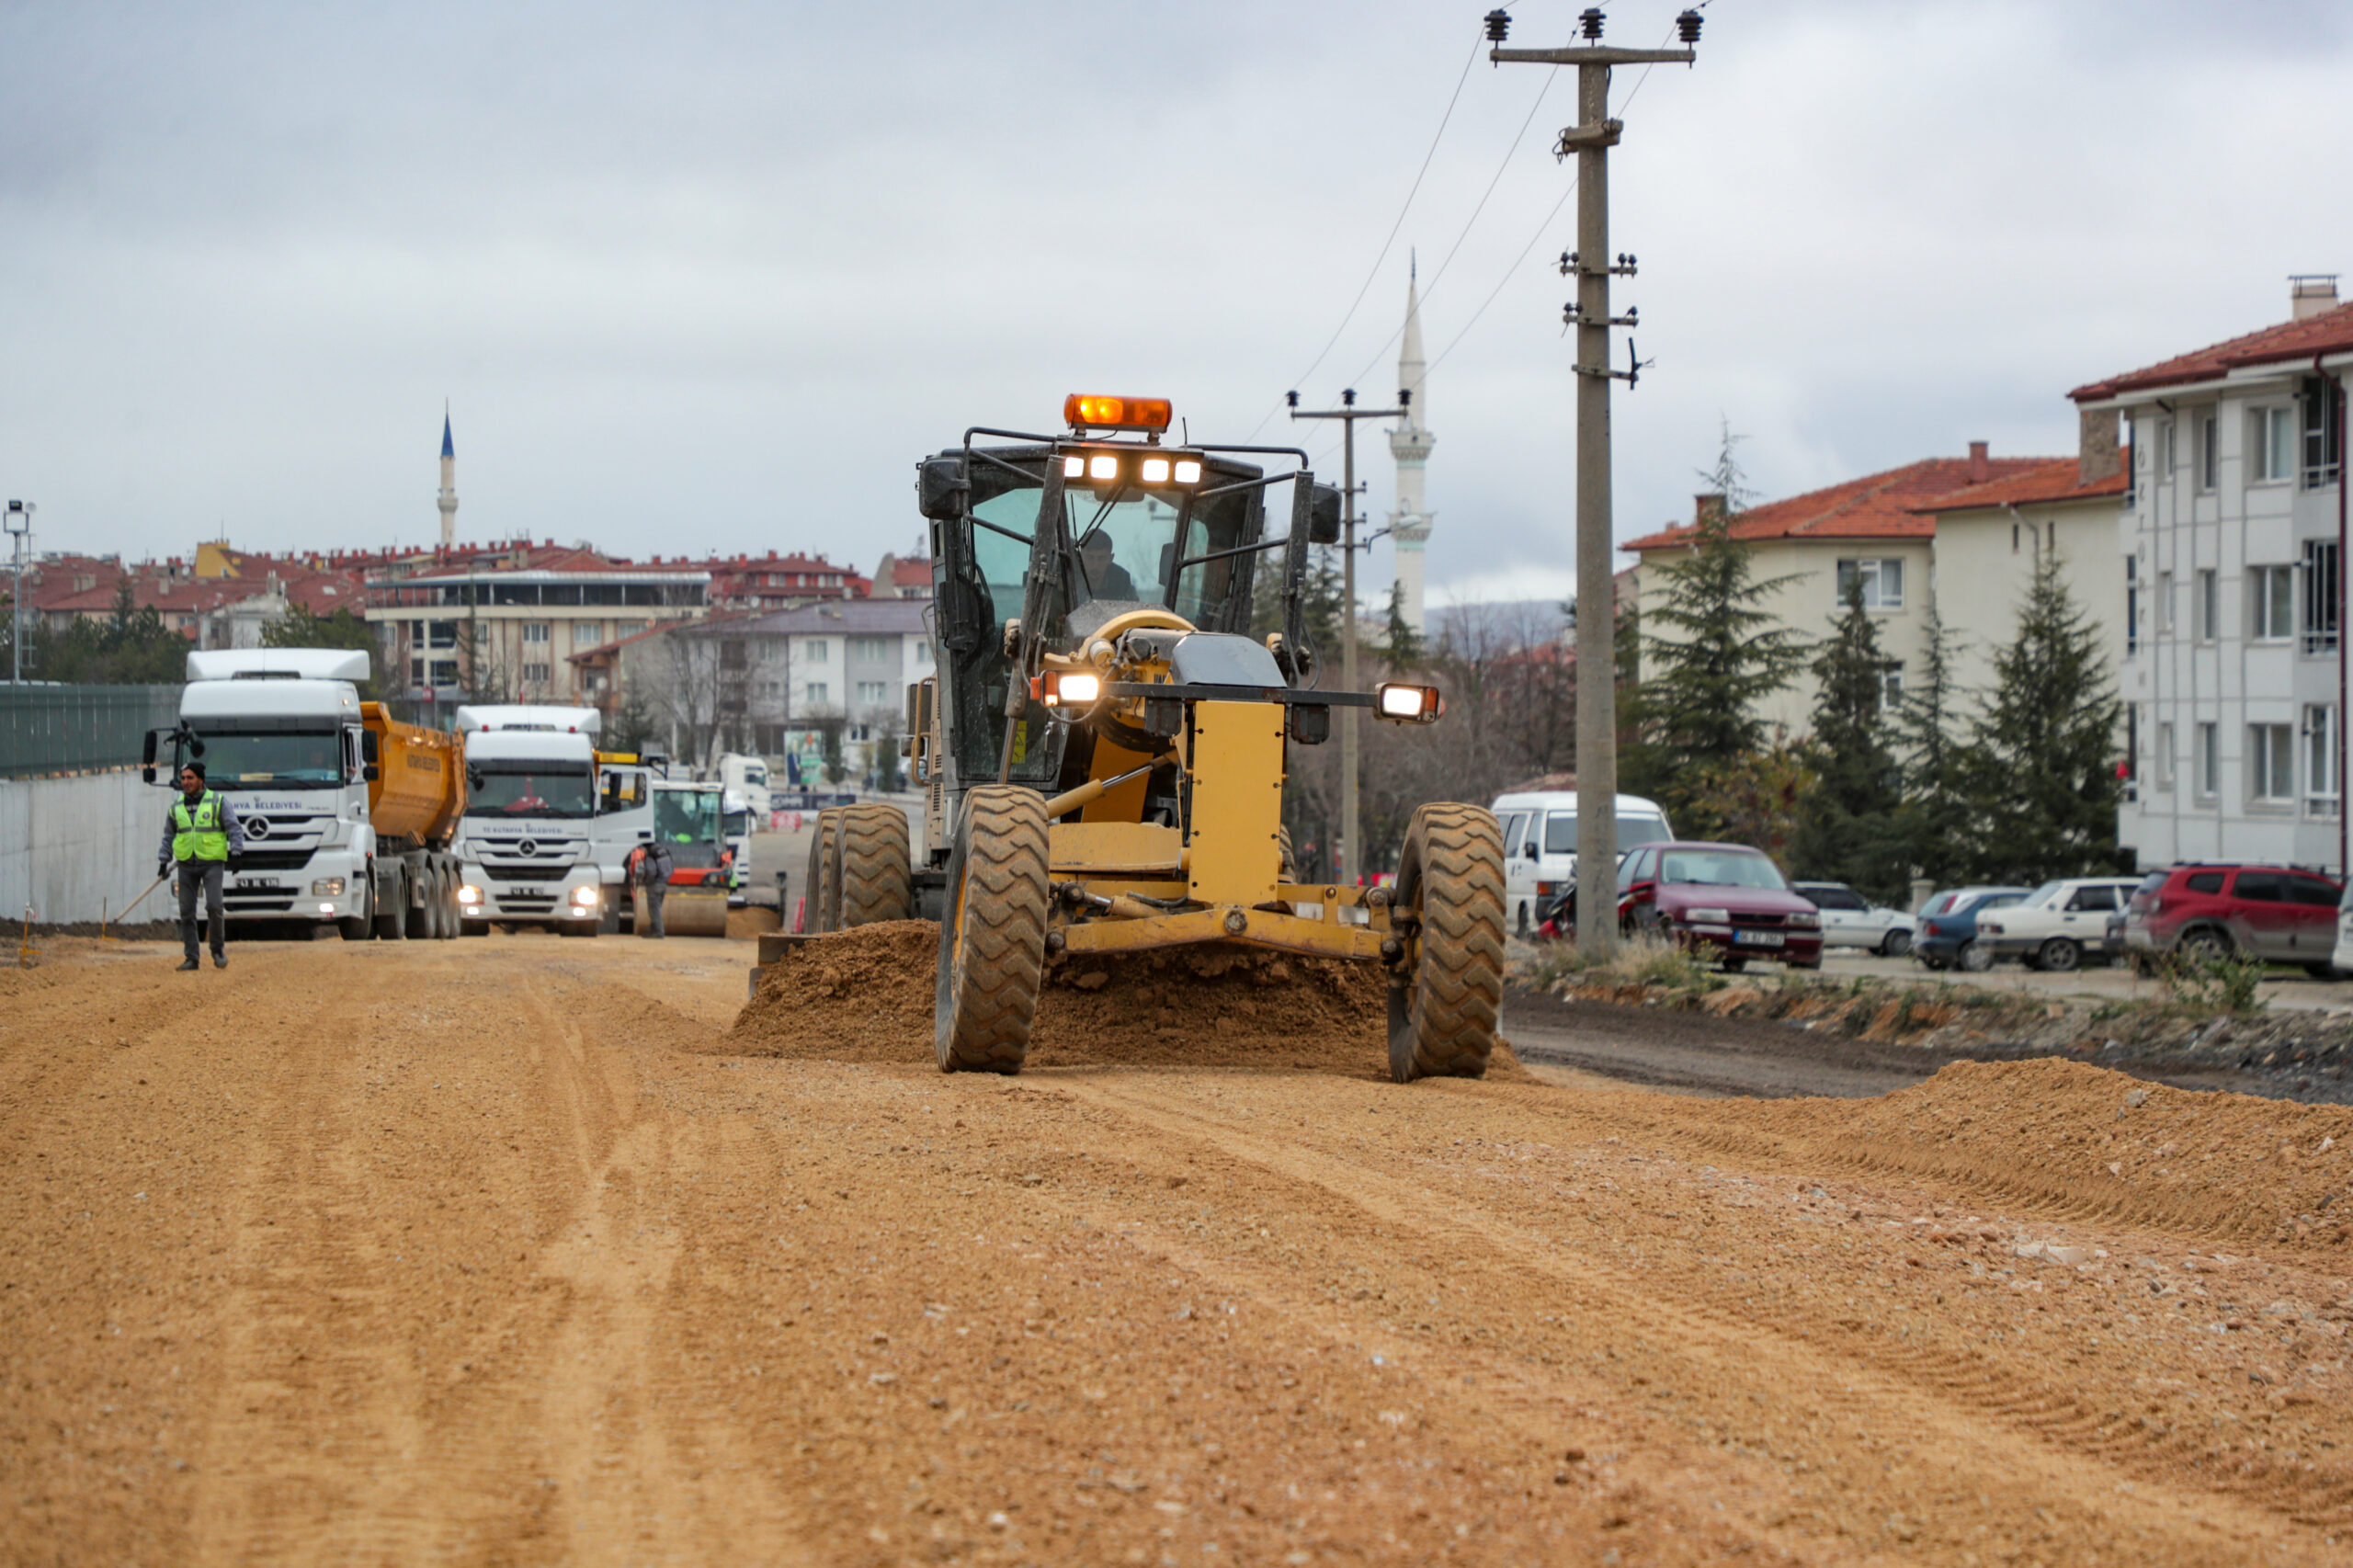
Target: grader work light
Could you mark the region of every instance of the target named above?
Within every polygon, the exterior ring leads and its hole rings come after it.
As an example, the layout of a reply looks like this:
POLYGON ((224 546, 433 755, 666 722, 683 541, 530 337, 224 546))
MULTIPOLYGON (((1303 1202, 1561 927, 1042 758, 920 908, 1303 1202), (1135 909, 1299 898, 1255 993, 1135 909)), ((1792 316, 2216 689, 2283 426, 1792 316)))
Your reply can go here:
POLYGON ((1169 399, 1109 396, 1097 394, 1070 394, 1065 400, 1064 421, 1074 429, 1112 429, 1159 432, 1166 430, 1172 418, 1169 399))
POLYGON ((1442 715, 1444 706, 1443 698, 1438 687, 1392 683, 1377 687, 1376 715, 1381 719, 1398 722, 1431 723, 1442 715))

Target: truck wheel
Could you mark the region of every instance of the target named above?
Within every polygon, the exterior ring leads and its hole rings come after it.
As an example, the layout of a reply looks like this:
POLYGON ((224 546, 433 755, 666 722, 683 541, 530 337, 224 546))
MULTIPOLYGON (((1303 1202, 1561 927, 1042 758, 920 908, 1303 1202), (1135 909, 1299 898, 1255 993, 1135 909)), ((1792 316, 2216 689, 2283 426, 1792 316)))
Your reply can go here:
POLYGON ((1483 1076, 1495 1042, 1502 994, 1505 926, 1502 835, 1494 814, 1483 807, 1434 802, 1417 808, 1408 826, 1399 865, 1393 917, 1408 926, 1406 959, 1392 971, 1389 1003, 1390 1064, 1393 1081, 1403 1084, 1423 1076, 1483 1076))
POLYGON ((406 938, 429 939, 434 936, 434 900, 438 885, 427 869, 418 877, 419 885, 412 895, 404 879, 402 903, 403 923, 406 938))
POLYGON ((837 929, 840 891, 836 828, 844 808, 827 808, 819 812, 815 819, 804 880, 802 930, 812 934, 823 934, 837 929))
POLYGON ((843 809, 839 824, 838 924, 842 930, 867 924, 911 917, 912 879, 907 819, 901 810, 889 804, 870 804, 843 809))
POLYGON ((338 919, 334 922, 344 940, 355 942, 368 940, 373 930, 375 919, 374 907, 375 898, 372 873, 369 877, 366 907, 359 915, 338 919))
POLYGON ((460 933, 460 919, 457 899, 459 876, 454 868, 443 867, 436 874, 437 937, 440 939, 455 939, 460 933))
POLYGON ((389 908, 379 907, 375 910, 372 922, 375 937, 381 940, 399 940, 414 934, 409 927, 409 897, 407 878, 404 873, 395 870, 392 877, 393 890, 389 908))
POLYGON ((1041 979, 1050 895, 1047 823, 1043 798, 1033 790, 1009 786, 980 786, 968 791, 951 853, 938 969, 935 1024, 936 1054, 942 1071, 1018 1072, 1023 1064, 1041 979))

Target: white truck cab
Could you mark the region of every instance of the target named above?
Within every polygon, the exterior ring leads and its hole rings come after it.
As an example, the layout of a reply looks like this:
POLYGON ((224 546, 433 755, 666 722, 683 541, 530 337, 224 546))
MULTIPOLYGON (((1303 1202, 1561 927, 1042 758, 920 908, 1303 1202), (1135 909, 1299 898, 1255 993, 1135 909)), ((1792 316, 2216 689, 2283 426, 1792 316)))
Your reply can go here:
POLYGON ((469 798, 457 845, 465 869, 460 899, 465 935, 485 935, 493 923, 540 925, 568 935, 596 936, 604 923, 608 893, 597 840, 599 781, 596 746, 602 719, 595 709, 527 705, 468 705, 457 710, 457 726, 464 737, 469 798))
MULTIPOLYGON (((1575 791, 1520 791, 1497 795, 1491 807, 1504 833, 1506 919, 1513 933, 1526 937, 1539 918, 1539 908, 1576 877, 1577 795, 1575 791)), ((1674 837, 1661 806, 1649 799, 1621 794, 1616 796, 1617 845, 1620 854, 1641 844, 1674 837)))
POLYGON ((741 797, 743 808, 750 812, 756 825, 765 826, 771 812, 772 806, 767 767, 763 758, 754 755, 727 753, 718 758, 718 778, 722 786, 741 797))
MULTIPOLYGON (((245 844, 238 872, 224 879, 223 907, 228 922, 333 922, 352 940, 368 937, 373 915, 370 877, 377 845, 369 819, 367 754, 358 685, 369 676, 369 656, 360 650, 248 649, 190 652, 167 778, 151 735, 148 765, 164 783, 176 781, 180 764, 200 758, 208 770, 208 786, 227 799, 243 824, 245 844)), ((159 803, 154 817, 159 830, 165 806, 159 803)))

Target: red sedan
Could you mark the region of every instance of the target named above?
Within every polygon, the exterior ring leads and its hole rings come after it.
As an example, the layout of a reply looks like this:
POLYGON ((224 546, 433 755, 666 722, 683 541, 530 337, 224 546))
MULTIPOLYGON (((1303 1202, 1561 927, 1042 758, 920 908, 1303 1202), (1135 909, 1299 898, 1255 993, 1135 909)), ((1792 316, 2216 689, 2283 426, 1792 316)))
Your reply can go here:
POLYGON ((1643 845, 1625 857, 1619 872, 1620 914, 1622 929, 1655 932, 1701 954, 1721 958, 1727 969, 1740 969, 1752 958, 1771 958, 1795 969, 1819 969, 1822 956, 1820 916, 1813 903, 1793 891, 1772 860, 1756 848, 1733 844, 1677 841, 1643 845))

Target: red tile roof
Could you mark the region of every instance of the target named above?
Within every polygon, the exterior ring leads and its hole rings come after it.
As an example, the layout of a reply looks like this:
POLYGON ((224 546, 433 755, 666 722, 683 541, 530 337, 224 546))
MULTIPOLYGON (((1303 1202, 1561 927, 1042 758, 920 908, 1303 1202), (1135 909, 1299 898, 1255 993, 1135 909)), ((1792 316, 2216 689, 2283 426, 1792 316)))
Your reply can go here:
POLYGON ((2127 491, 2131 457, 2128 449, 2116 473, 2086 484, 2081 479, 2079 459, 2054 460, 2005 478, 1962 488, 1912 507, 1915 513, 1930 514, 1979 508, 2120 496, 2127 491))
POLYGON ((2068 395, 2079 403, 2098 402, 2129 392, 2211 381, 2239 368, 2310 359, 2316 355, 2353 352, 2353 301, 2300 320, 2283 323, 2144 368, 2077 387, 2068 395))
MULTIPOLYGON (((1931 539, 1935 519, 1917 511, 1922 505, 1971 483, 1972 458, 1931 459, 1753 508, 1733 517, 1732 537, 1745 540, 1784 539, 1931 539)), ((2063 460, 2072 467, 2075 459, 2033 458, 1986 459, 1982 482, 2008 480, 2063 460)), ((1631 551, 1676 548, 1690 542, 1698 529, 1686 524, 1627 542, 1619 548, 1631 551)))

